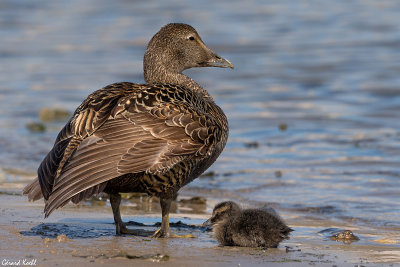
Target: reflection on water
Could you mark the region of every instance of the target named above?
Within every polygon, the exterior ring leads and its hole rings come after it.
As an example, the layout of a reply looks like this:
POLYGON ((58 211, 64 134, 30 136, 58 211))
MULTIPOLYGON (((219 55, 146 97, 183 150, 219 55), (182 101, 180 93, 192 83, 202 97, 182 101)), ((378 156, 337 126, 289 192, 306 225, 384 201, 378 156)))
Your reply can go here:
POLYGON ((226 149, 219 160, 211 169, 212 173, 192 183, 187 190, 202 192, 205 197, 217 198, 222 195, 211 193, 217 190, 229 198, 237 198, 255 205, 269 204, 279 209, 287 219, 296 218, 296 223, 311 217, 326 222, 325 228, 355 228, 361 234, 360 243, 380 245, 375 241, 391 237, 391 246, 399 247, 400 213, 399 209, 400 113, 400 36, 399 19, 400 1, 337 1, 333 2, 253 1, 186 1, 160 2, 138 1, 43 1, 37 2, 4 0, 0 5, 0 33, 2 40, 0 47, 0 180, 14 181, 22 178, 17 172, 33 173, 51 146, 63 122, 46 123, 45 133, 30 133, 26 127, 27 123, 36 122, 41 108, 59 108, 71 111, 92 91, 110 83, 120 81, 143 82, 141 61, 147 41, 163 24, 173 21, 183 21, 196 27, 206 43, 221 55, 235 63, 235 70, 212 69, 190 70, 186 72, 206 87, 226 112, 230 123, 230 138, 226 149))

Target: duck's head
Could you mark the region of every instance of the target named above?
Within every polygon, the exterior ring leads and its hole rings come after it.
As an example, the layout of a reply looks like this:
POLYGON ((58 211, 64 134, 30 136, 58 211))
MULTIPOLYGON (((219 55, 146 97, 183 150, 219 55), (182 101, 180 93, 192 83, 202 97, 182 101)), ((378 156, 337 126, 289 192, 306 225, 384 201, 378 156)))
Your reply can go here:
POLYGON ((208 220, 203 223, 203 227, 217 224, 224 221, 228 220, 240 213, 240 208, 235 202, 229 201, 225 201, 227 202, 222 202, 218 204, 214 207, 212 215, 208 220))
POLYGON ((187 69, 195 67, 210 67, 233 68, 233 64, 229 61, 219 56, 205 45, 197 32, 192 26, 181 23, 172 23, 164 26, 156 33, 148 44, 144 58, 144 69, 145 79, 147 83, 151 83, 164 82, 165 76, 176 75, 187 69))

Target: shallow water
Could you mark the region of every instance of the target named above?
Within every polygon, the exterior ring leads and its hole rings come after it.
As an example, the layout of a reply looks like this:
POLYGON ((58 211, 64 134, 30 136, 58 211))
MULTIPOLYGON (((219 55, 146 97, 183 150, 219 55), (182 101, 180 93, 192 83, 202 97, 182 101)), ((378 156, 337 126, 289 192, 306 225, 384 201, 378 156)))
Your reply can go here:
POLYGON ((328 228, 350 229, 361 238, 356 244, 372 249, 377 246, 400 247, 399 171, 400 155, 400 99, 399 77, 400 63, 400 3, 396 1, 336 1, 332 2, 310 1, 217 1, 159 1, 49 1, 5 0, 0 3, 0 158, 0 182, 22 181, 33 175, 41 160, 48 151, 64 122, 46 123, 45 133, 31 133, 25 126, 31 122, 37 122, 40 109, 44 107, 58 107, 72 112, 89 93, 108 84, 119 81, 143 82, 141 63, 146 43, 161 26, 172 21, 189 23, 196 28, 207 45, 234 63, 236 69, 196 69, 185 72, 205 86, 228 116, 230 127, 230 139, 224 152, 207 175, 190 184, 183 192, 189 194, 202 195, 215 202, 224 199, 235 199, 247 205, 272 205, 297 229, 294 234, 305 235, 324 244, 332 244, 329 238, 317 233, 328 228))

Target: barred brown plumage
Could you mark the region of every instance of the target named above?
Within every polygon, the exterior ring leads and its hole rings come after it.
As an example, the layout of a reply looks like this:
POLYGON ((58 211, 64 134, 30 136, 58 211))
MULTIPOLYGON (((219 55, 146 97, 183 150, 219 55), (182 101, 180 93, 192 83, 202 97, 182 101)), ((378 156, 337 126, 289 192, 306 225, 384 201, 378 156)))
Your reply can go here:
POLYGON ((30 200, 37 200, 43 196, 45 200, 45 217, 49 216, 54 210, 67 204, 70 200, 75 203, 100 192, 109 193, 114 216, 117 234, 130 232, 123 223, 120 216, 119 206, 122 192, 143 192, 160 197, 163 217, 161 228, 153 235, 157 237, 170 237, 168 217, 171 200, 178 190, 204 172, 217 158, 225 146, 228 135, 228 123, 225 115, 205 89, 181 72, 192 67, 234 67, 230 62, 222 58, 206 47, 193 27, 185 24, 173 23, 165 26, 154 36, 148 45, 144 59, 144 71, 146 84, 136 84, 128 82, 114 83, 90 94, 76 110, 58 136, 53 148, 38 167, 38 178, 24 189, 30 200))

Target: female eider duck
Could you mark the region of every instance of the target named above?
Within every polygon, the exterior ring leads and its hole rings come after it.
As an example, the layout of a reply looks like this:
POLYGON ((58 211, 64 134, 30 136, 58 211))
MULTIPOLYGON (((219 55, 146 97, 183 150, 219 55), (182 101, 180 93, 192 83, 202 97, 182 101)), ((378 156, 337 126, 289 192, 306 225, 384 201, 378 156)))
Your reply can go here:
POLYGON ((85 99, 58 135, 53 148, 38 167, 38 178, 24 188, 23 194, 28 194, 29 199, 34 201, 44 197, 45 201, 45 217, 49 216, 54 210, 65 205, 70 201, 77 203, 93 195, 104 192, 109 195, 115 222, 117 234, 132 233, 121 220, 120 209, 121 193, 130 192, 142 192, 159 197, 162 211, 162 221, 161 226, 152 237, 170 237, 169 218, 170 207, 172 199, 180 188, 195 179, 214 163, 224 148, 228 137, 228 123, 225 114, 205 89, 182 72, 187 69, 195 67, 210 67, 233 68, 232 63, 218 55, 206 46, 194 28, 186 24, 172 23, 161 28, 149 42, 144 58, 144 77, 147 84, 136 84, 128 82, 114 83, 94 92, 85 99))
POLYGON ((289 239, 289 235, 292 229, 286 225, 276 212, 272 212, 266 209, 247 209, 243 210, 235 203, 231 201, 228 201, 217 204, 214 209, 211 218, 204 222, 202 226, 212 225, 214 234, 217 240, 221 245, 226 246, 258 247, 271 248, 277 247, 280 242, 285 239, 289 239))

